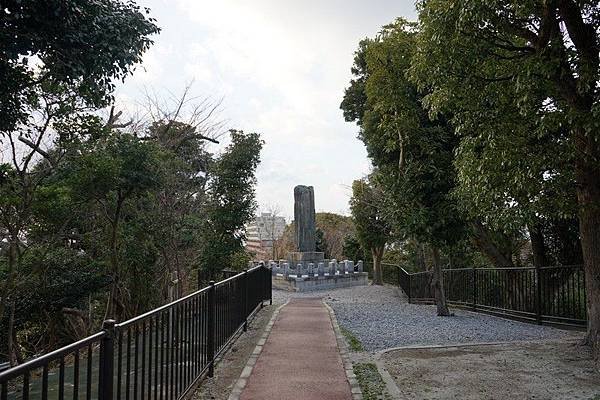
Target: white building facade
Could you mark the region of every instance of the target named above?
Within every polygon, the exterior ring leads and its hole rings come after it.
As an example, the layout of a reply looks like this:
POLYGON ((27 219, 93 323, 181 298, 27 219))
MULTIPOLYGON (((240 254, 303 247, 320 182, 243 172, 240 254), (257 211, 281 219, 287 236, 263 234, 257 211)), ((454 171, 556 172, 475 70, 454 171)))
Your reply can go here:
POLYGON ((246 225, 246 249, 254 253, 258 258, 269 259, 272 253, 274 242, 282 236, 286 226, 286 222, 284 217, 273 215, 270 213, 262 213, 250 223, 246 225))

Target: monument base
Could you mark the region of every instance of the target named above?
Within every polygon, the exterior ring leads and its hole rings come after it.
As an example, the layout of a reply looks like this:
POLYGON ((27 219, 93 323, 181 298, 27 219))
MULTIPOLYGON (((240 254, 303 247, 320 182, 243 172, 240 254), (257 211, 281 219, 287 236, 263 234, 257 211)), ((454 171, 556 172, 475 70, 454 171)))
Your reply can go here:
POLYGON ((274 289, 301 292, 323 290, 333 289, 356 286, 363 286, 368 285, 368 272, 355 272, 350 274, 342 274, 308 277, 290 277, 286 278, 278 275, 272 277, 272 285, 274 289))
POLYGON ((324 262, 324 252, 292 252, 288 254, 288 260, 291 265, 294 266, 298 264, 305 264, 312 263, 317 264, 320 262, 324 262))

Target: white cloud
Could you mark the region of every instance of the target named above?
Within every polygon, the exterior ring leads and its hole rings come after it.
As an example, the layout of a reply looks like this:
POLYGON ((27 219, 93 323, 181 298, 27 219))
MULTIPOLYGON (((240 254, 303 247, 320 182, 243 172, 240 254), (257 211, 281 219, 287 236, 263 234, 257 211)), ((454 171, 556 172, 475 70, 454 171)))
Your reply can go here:
MULTIPOLYGON (((353 55, 360 39, 374 35, 382 25, 400 15, 415 16, 412 1, 382 0, 367 2, 360 0, 313 0, 293 1, 271 0, 221 0, 212 2, 193 0, 137 0, 140 5, 150 7, 163 30, 154 47, 144 58, 146 73, 134 75, 133 86, 142 84, 177 94, 190 80, 194 80, 194 95, 224 98, 222 109, 232 128, 260 132, 266 143, 262 153, 262 161, 257 172, 258 181, 257 196, 260 204, 278 204, 287 217, 293 216, 293 187, 298 184, 315 185, 316 209, 337 212, 348 212, 349 187, 354 180, 369 172, 370 166, 363 145, 356 139, 357 127, 345 122, 339 109, 344 87, 348 84, 353 55)), ((132 97, 137 96, 127 84, 124 89, 132 97)))

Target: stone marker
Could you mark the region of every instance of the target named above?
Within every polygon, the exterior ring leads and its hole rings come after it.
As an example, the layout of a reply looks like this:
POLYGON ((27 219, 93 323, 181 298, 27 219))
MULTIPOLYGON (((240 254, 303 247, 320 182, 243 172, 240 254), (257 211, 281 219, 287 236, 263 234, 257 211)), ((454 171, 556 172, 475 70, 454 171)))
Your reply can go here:
POLYGON ((308 266, 308 276, 310 277, 314 277, 314 263, 309 263, 308 266))
POLYGON ((357 263, 357 269, 359 273, 362 273, 363 271, 363 261, 361 260, 360 259, 357 263))
POLYGON ((351 260, 345 260, 346 269, 347 273, 353 274, 354 272, 354 262, 351 260))
POLYGON ((297 263, 297 269, 296 274, 298 278, 301 278, 303 273, 302 268, 303 270, 303 266, 300 262, 298 265, 297 263))
POLYGON ((285 279, 288 279, 289 277, 289 264, 286 262, 284 262, 283 265, 283 274, 285 279))
POLYGON ((337 268, 337 264, 335 259, 334 259, 329 262, 329 275, 332 276, 336 274, 337 268))
POLYGON ((314 194, 314 190, 312 186, 297 185, 294 189, 294 211, 295 233, 295 244, 298 252, 316 252, 316 232, 315 217, 314 194))
POLYGON ((323 277, 325 273, 324 263, 323 262, 319 262, 321 263, 318 263, 318 276, 323 277))

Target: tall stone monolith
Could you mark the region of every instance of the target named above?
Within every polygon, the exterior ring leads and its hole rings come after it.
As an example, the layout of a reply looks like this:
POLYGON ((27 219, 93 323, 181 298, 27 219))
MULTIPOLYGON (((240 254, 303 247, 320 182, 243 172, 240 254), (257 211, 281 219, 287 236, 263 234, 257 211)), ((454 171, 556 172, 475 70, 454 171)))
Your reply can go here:
POLYGON ((325 255, 321 252, 316 252, 316 226, 315 209, 314 190, 312 186, 297 185, 294 189, 294 207, 295 241, 295 252, 289 254, 289 259, 291 263, 302 263, 304 266, 311 262, 316 264, 323 261, 325 255))

